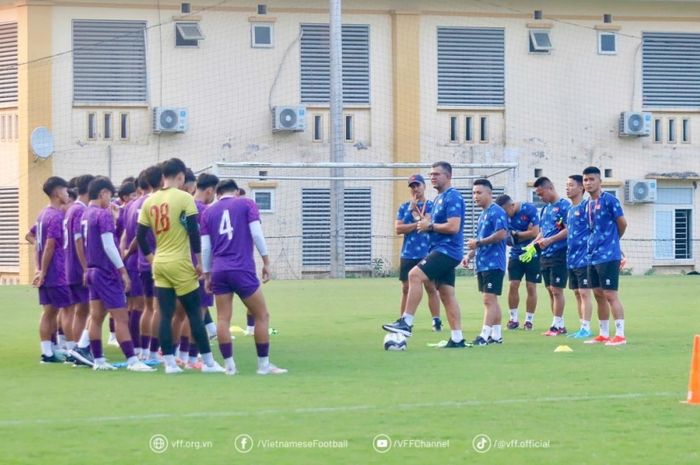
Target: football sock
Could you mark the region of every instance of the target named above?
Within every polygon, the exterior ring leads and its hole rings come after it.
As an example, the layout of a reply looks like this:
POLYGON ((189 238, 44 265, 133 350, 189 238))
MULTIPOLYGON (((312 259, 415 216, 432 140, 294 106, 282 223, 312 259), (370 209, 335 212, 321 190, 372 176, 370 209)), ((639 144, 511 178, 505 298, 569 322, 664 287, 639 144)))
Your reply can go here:
POLYGON ((518 310, 517 308, 513 309, 510 309, 510 320, 516 322, 518 322, 519 321, 518 310))
POLYGON ((615 320, 615 332, 616 336, 625 337, 624 330, 624 319, 618 319, 620 320, 615 320))
POLYGON ((461 330, 451 330, 451 337, 452 341, 457 342, 459 342, 463 340, 464 338, 461 330))

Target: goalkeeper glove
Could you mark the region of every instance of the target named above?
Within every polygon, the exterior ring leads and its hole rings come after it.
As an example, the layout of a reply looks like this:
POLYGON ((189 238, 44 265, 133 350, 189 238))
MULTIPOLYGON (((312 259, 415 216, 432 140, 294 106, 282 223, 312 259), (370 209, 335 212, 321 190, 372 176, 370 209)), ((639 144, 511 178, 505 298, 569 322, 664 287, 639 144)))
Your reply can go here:
POLYGON ((532 243, 524 248, 524 253, 519 256, 519 260, 524 263, 529 263, 540 250, 539 245, 532 243))

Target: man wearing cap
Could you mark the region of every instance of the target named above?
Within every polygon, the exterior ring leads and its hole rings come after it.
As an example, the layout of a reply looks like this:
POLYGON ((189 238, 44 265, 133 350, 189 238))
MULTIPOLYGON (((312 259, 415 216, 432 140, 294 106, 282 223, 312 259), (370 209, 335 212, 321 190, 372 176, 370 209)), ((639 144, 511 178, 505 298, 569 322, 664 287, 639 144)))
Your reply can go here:
MULTIPOLYGON (((411 194, 411 200, 402 204, 398 210, 395 225, 396 234, 404 236, 401 252, 400 269, 400 274, 399 278, 402 283, 402 295, 400 312, 402 316, 405 310, 409 286, 408 277, 409 271, 428 255, 430 246, 430 238, 428 234, 419 233, 417 229, 418 222, 431 212, 433 207, 433 202, 425 199, 425 181, 422 175, 416 174, 407 179, 411 194)), ((441 331, 441 322, 439 312, 440 300, 437 288, 432 281, 425 281, 424 286, 428 296, 428 302, 433 321, 432 326, 434 331, 441 331)))

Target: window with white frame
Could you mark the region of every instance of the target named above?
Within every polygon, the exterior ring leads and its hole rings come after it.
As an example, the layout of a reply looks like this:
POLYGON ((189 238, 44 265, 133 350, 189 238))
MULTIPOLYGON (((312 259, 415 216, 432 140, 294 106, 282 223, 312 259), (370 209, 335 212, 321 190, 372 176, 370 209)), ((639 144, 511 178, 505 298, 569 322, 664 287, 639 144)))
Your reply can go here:
POLYGON ((263 23, 255 22, 251 24, 251 46, 254 48, 269 48, 273 47, 274 40, 273 33, 273 23, 263 23))
POLYGON ((488 118, 489 117, 483 116, 479 118, 480 124, 480 128, 479 141, 482 143, 486 143, 489 141, 488 118))
POLYGON ((532 53, 549 53, 553 48, 552 42, 550 36, 550 30, 546 29, 529 29, 529 51, 532 53))
POLYGON ((668 119, 668 124, 667 141, 669 144, 673 144, 677 142, 676 133, 676 120, 675 118, 672 118, 668 119))
POLYGON ((313 115, 313 133, 312 140, 315 142, 322 142, 324 139, 323 123, 323 119, 322 115, 316 114, 318 115, 313 115))
POLYGON ((176 32, 176 47, 199 47, 199 41, 205 39, 197 22, 175 22, 176 32))
POLYGON ((146 51, 145 46, 146 23, 142 21, 108 20, 73 20, 72 28, 73 48, 73 102, 79 104, 94 103, 145 103, 147 99, 146 51))
POLYGON ((598 53, 602 55, 615 55, 617 52, 617 34, 613 32, 599 32, 598 37, 598 53))
POLYGON ((93 112, 87 114, 87 140, 95 140, 97 137, 97 114, 93 112))
POLYGON ((354 142, 354 119, 353 115, 345 115, 344 138, 345 142, 354 142))
POLYGON ((653 142, 656 143, 662 143, 663 141, 663 120, 660 118, 655 118, 654 121, 654 125, 653 142))
POLYGON ((120 140, 128 140, 130 136, 129 113, 120 113, 120 124, 119 122, 120 129, 120 140))
POLYGON ((690 135, 690 119, 688 118, 684 118, 682 119, 681 128, 681 142, 684 143, 689 143, 691 142, 690 135))
POLYGON ((112 113, 103 113, 103 139, 107 140, 111 140, 112 138, 113 123, 112 122, 112 113))
POLYGON ((274 212, 274 190, 264 190, 254 189, 252 193, 253 193, 253 198, 258 208, 261 213, 269 213, 274 212))
POLYGON ((697 71, 700 67, 700 33, 660 32, 643 32, 642 37, 642 98, 644 107, 700 108, 700 75, 697 71))
POLYGON ((657 201, 654 208, 655 222, 654 253, 654 258, 658 260, 685 260, 693 258, 692 216, 693 212, 693 187, 658 187, 657 192, 657 201))

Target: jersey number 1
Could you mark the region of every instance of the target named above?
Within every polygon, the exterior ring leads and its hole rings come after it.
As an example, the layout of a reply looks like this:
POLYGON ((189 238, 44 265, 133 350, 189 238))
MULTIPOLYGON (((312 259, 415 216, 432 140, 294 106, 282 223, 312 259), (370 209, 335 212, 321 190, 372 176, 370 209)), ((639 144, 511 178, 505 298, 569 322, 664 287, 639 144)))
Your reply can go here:
POLYGON ((161 233, 169 231, 170 227, 169 207, 169 203, 164 203, 160 205, 153 205, 150 209, 150 214, 154 219, 155 231, 156 235, 160 235, 161 233))

